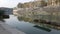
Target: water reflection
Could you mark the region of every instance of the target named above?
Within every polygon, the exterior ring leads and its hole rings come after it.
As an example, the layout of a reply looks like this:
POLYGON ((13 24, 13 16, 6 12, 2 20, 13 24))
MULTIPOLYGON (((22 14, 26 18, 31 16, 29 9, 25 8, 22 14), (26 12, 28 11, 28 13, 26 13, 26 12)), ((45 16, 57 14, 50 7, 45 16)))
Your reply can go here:
POLYGON ((9 19, 9 15, 2 15, 4 16, 0 16, 0 21, 5 22, 4 18, 5 19, 9 19))
POLYGON ((4 19, 6 24, 10 25, 12 27, 24 32, 27 34, 60 34, 60 29, 59 31, 60 28, 59 27, 47 24, 44 23, 34 22, 33 19, 28 18, 24 18, 12 15, 11 14, 9 19, 4 19))
POLYGON ((36 20, 37 21, 33 21, 33 19, 29 18, 19 17, 18 15, 18 20, 21 21, 23 21, 35 24, 37 24, 32 27, 41 28, 39 29, 44 28, 42 29, 48 28, 48 30, 52 31, 49 29, 53 28, 52 29, 60 30, 60 26, 53 25, 44 23, 41 23, 36 20))

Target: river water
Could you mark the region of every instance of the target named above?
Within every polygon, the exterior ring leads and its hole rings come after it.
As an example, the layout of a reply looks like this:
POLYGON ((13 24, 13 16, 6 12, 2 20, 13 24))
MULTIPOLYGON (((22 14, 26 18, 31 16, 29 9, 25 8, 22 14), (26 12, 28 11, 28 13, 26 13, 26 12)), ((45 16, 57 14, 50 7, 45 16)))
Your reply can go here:
POLYGON ((18 18, 18 16, 10 15, 9 14, 9 18, 5 19, 3 19, 5 23, 11 26, 12 27, 24 32, 27 34, 60 34, 60 29, 54 26, 49 25, 45 24, 38 23, 26 22, 21 20, 21 22, 18 18), (37 26, 37 24, 40 24, 40 26, 37 26))

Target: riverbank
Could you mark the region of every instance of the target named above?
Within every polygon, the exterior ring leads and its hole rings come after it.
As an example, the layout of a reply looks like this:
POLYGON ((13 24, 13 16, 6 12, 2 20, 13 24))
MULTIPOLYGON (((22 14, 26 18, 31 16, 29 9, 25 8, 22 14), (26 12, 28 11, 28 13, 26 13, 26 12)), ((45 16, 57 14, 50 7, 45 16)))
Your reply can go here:
POLYGON ((15 28, 13 28, 3 22, 0 21, 0 34, 26 34, 24 32, 20 31, 15 28))
POLYGON ((60 27, 60 23, 58 22, 49 21, 49 20, 37 19, 25 17, 22 17, 18 16, 18 20, 22 21, 29 22, 39 23, 40 25, 40 23, 47 24, 54 26, 60 27))

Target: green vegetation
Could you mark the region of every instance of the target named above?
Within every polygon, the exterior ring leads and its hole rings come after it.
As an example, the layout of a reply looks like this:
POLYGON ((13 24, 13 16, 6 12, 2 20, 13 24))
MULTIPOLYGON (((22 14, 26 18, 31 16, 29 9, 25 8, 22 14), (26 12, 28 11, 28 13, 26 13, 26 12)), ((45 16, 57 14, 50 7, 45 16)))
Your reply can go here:
POLYGON ((0 10, 0 19, 2 19, 4 14, 4 10, 0 10))
POLYGON ((22 2, 21 4, 20 2, 17 6, 18 8, 22 8, 23 6, 22 2))
POLYGON ((4 10, 0 10, 0 16, 4 15, 4 10))

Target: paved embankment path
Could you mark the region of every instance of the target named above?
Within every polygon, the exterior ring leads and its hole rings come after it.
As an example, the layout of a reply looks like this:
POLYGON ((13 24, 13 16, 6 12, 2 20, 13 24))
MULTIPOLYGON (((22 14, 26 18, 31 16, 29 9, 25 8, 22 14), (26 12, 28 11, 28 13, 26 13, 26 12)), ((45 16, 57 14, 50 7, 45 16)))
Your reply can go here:
POLYGON ((25 33, 16 29, 11 27, 3 22, 0 21, 0 34, 25 34, 25 33))

